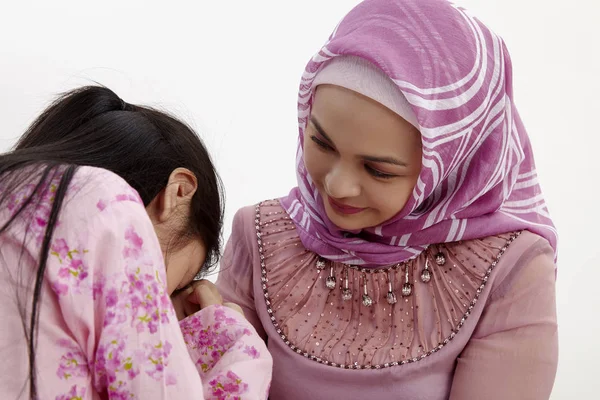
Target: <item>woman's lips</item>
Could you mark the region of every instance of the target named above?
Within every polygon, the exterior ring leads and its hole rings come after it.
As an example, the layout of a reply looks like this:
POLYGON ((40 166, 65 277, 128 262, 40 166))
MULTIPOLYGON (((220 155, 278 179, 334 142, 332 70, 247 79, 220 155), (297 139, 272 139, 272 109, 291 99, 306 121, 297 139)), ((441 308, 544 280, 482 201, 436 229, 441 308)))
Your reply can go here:
POLYGON ((359 208, 350 206, 339 202, 328 196, 328 199, 329 203, 334 210, 342 214, 344 214, 349 215, 358 213, 366 209, 364 208, 359 208))

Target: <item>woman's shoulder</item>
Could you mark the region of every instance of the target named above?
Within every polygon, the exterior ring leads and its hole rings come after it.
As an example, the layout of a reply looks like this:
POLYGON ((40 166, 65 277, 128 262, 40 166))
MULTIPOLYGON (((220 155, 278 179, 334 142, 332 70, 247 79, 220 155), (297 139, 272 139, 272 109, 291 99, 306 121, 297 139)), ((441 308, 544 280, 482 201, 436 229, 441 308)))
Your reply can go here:
POLYGON ((498 259, 492 291, 494 297, 500 296, 518 280, 527 286, 527 280, 534 280, 546 276, 550 276, 555 277, 556 270, 556 266, 554 258, 555 254, 554 250, 548 241, 541 236, 528 230, 524 230, 515 235, 513 240, 506 244, 501 250, 501 255, 498 259))
POLYGON ((483 238, 443 244, 438 246, 444 249, 452 255, 462 267, 454 272, 458 275, 470 272, 484 277, 486 286, 491 286, 491 292, 498 292, 498 289, 510 284, 514 279, 521 276, 522 272, 532 267, 537 268, 542 268, 548 273, 553 273, 555 268, 554 259, 554 250, 546 239, 529 231, 526 230, 495 235, 483 238))
POLYGON ((111 171, 95 167, 85 166, 78 168, 69 186, 65 201, 65 206, 79 214, 83 213, 88 216, 99 214, 109 211, 114 204, 126 202, 135 208, 144 207, 143 201, 137 191, 126 182, 122 177, 111 171))
POLYGON ((279 260, 283 261, 306 252, 301 242, 293 222, 278 200, 267 200, 240 208, 236 213, 233 219, 232 231, 229 244, 237 249, 241 247, 246 248, 246 253, 251 255, 259 263, 266 254, 276 253, 277 255, 271 258, 271 261, 279 260))
POLYGON ((245 206, 237 210, 233 219, 233 231, 239 233, 249 234, 254 237, 258 231, 259 234, 262 227, 280 223, 283 221, 290 221, 289 217, 279 200, 267 200, 254 204, 245 206))

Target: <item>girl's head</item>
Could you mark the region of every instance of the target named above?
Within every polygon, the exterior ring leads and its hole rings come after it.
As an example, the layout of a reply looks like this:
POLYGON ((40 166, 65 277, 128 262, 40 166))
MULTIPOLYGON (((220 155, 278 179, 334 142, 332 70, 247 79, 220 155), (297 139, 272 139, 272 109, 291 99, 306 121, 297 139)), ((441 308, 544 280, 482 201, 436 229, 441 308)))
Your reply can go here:
POLYGON ((366 266, 380 266, 399 262, 418 255, 430 244, 473 239, 527 228, 543 236, 556 247, 556 234, 539 186, 530 142, 513 101, 512 68, 509 53, 501 38, 467 11, 446 0, 363 0, 343 18, 325 44, 309 62, 301 79, 298 107, 300 141, 296 160, 298 184, 281 202, 297 227, 302 241, 306 248, 332 260, 366 266))
POLYGON ((18 142, 13 152, 3 155, 0 164, 0 172, 17 171, 27 165, 38 164, 45 169, 57 165, 92 166, 110 170, 125 179, 139 194, 155 227, 165 257, 169 293, 189 283, 200 270, 215 263, 219 256, 223 211, 223 203, 221 183, 206 149, 199 137, 184 123, 166 113, 149 108, 126 103, 110 90, 103 87, 85 87, 65 94, 44 111, 18 142))
POLYGON ((405 98, 395 84, 376 67, 362 59, 349 56, 343 56, 329 62, 318 74, 313 85, 315 89, 314 100, 309 120, 304 135, 304 160, 306 169, 319 192, 327 217, 338 227, 346 231, 359 231, 365 228, 377 226, 395 216, 404 206, 412 193, 421 170, 422 144, 415 117, 405 98))

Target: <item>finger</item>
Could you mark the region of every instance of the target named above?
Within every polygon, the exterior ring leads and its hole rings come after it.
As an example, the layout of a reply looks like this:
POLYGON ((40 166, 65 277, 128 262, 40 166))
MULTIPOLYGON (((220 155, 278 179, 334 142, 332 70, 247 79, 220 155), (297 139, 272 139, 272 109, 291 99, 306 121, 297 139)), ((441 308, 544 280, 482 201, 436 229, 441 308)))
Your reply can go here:
POLYGON ((203 280, 194 285, 193 293, 188 296, 188 301, 195 304, 199 305, 201 309, 213 305, 222 304, 223 302, 222 298, 215 285, 208 281, 203 280))
POLYGON ((177 316, 178 320, 180 320, 186 317, 187 313, 185 309, 186 304, 190 304, 189 303, 186 299, 181 296, 176 296, 171 298, 172 304, 177 316))
POLYGON ((229 303, 225 302, 227 303, 223 303, 223 306, 227 307, 235 311, 240 313, 243 317, 244 315, 244 313, 241 307, 238 305, 234 303, 229 303))

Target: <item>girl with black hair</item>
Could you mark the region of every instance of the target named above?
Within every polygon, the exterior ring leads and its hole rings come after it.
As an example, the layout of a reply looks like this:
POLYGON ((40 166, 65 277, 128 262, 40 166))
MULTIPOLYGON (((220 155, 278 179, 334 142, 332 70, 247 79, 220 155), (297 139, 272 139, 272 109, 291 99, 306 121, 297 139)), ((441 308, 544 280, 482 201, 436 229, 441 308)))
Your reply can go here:
POLYGON ((191 128, 165 113, 145 107, 128 104, 106 87, 85 87, 63 95, 34 122, 12 151, 0 156, 0 290, 1 344, 0 389, 3 398, 60 399, 183 399, 227 398, 254 399, 266 398, 272 362, 263 342, 235 305, 224 303, 213 285, 206 281, 194 282, 196 276, 204 273, 218 260, 223 216, 223 201, 221 183, 205 146, 191 128), (185 301, 199 306, 202 310, 178 321, 170 296, 183 292, 185 301))

